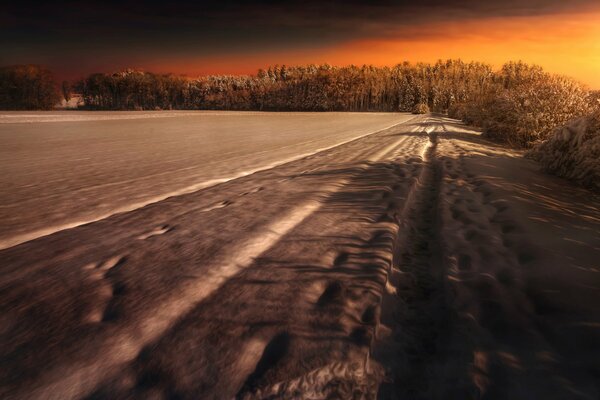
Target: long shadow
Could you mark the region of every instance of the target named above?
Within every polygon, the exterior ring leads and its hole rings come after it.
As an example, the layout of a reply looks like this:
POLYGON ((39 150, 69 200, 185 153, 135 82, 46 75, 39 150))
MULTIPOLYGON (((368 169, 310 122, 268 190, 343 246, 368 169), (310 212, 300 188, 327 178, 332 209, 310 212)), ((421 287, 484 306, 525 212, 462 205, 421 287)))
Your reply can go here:
POLYGON ((151 390, 173 393, 180 391, 207 395, 223 389, 212 377, 216 368, 223 377, 232 373, 229 368, 237 364, 244 341, 254 338, 266 338, 269 343, 253 368, 231 393, 218 393, 227 397, 275 382, 290 374, 295 376, 323 366, 331 359, 345 359, 354 351, 369 346, 373 333, 372 321, 362 322, 361 315, 370 315, 364 310, 376 304, 386 280, 394 237, 377 222, 382 215, 390 214, 388 197, 401 178, 396 173, 397 163, 371 163, 358 167, 344 167, 312 172, 311 176, 335 179, 340 176, 349 177, 349 182, 333 195, 322 197, 323 204, 315 217, 320 218, 325 214, 337 215, 338 219, 351 214, 353 219, 364 218, 373 226, 365 239, 360 231, 349 234, 343 230, 328 229, 333 233, 297 234, 293 232, 283 237, 277 246, 254 260, 253 265, 237 274, 174 325, 159 340, 147 346, 144 359, 138 359, 129 367, 141 380, 149 369, 186 371, 195 376, 193 385, 185 390, 176 374, 164 373, 152 388, 145 379, 142 385, 133 387, 133 397, 144 397, 151 390), (322 259, 323 243, 341 253, 329 263, 308 263, 294 258, 291 254, 316 254, 310 259, 322 259), (172 349, 183 347, 197 348, 196 356, 173 355, 172 349), (289 255, 285 248, 295 249, 289 255), (212 335, 216 329, 220 336, 212 335), (310 294, 316 290, 314 299, 310 294), (148 359, 148 350, 153 356, 148 359))
MULTIPOLYGON (((422 167, 420 160, 392 162, 363 163, 359 166, 341 164, 333 168, 285 176, 290 179, 317 177, 330 182, 346 176, 349 181, 337 193, 320 195, 322 206, 315 216, 327 219, 331 225, 339 224, 339 228, 313 232, 297 229, 282 238, 274 248, 268 250, 182 317, 156 341, 148 345, 136 360, 124 368, 123 376, 133 379, 133 385, 114 383, 110 390, 100 388, 94 398, 167 396, 231 398, 326 365, 332 358, 347 360, 355 352, 369 347, 375 329, 370 317, 360 320, 380 301, 391 259, 395 238, 391 229, 399 224, 397 212, 409 187, 422 167), (359 226, 361 230, 345 230, 346 226, 359 226)), ((590 206, 590 195, 579 189, 542 178, 526 184, 505 172, 514 168, 515 158, 499 155, 488 156, 468 155, 469 162, 484 166, 476 172, 477 178, 489 182, 493 191, 531 214, 536 210, 547 215, 549 222, 558 221, 552 232, 579 240, 600 230, 597 221, 598 209, 590 206), (565 217, 565 208, 573 211, 565 217)), ((574 348, 580 356, 582 347, 565 340, 577 338, 551 326, 552 316, 545 316, 539 325, 547 328, 548 337, 572 364, 577 361, 567 353, 574 348)), ((440 134, 441 138, 489 146, 490 142, 472 134, 453 133, 440 134)), ((590 346, 595 356, 595 335, 583 335, 582 346, 590 346)), ((527 160, 522 165, 531 177, 540 175, 527 160)), ((179 262, 202 264, 202 257, 194 255, 179 262)), ((406 132, 393 135, 425 137, 425 133, 406 132)), ((312 198, 320 190, 307 188, 304 193, 312 198)), ((231 251, 236 251, 236 243, 231 243, 231 251)), ((563 313, 553 305, 553 313, 563 313)), ((597 364, 588 363, 592 369, 597 364)))

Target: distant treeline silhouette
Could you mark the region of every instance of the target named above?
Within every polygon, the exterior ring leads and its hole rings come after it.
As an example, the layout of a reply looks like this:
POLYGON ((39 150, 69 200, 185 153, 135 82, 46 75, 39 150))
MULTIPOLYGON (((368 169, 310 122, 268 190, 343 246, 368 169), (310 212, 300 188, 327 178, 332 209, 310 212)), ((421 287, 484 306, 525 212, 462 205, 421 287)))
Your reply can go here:
MULTIPOLYGON (((226 75, 191 78, 169 74, 160 74, 131 70, 109 74, 96 73, 70 85, 62 84, 64 96, 68 97, 71 90, 82 95, 85 108, 99 110, 145 110, 192 109, 287 111, 350 111, 423 112, 427 110, 444 113, 483 128, 488 136, 518 146, 526 146, 546 138, 553 128, 574 117, 587 114, 596 103, 599 96, 574 80, 544 72, 541 67, 520 62, 509 62, 496 71, 486 63, 447 60, 430 64, 405 62, 394 67, 309 65, 292 67, 273 66, 254 75, 232 76, 226 75)), ((47 109, 56 100, 58 85, 49 83, 50 75, 45 69, 27 66, 3 70, 1 87, 9 86, 14 93, 1 99, 0 107, 7 109, 47 109), (46 88, 35 91, 28 89, 33 86, 46 88)))
POLYGON ((450 60, 433 64, 401 64, 394 67, 353 66, 335 67, 328 65, 312 65, 291 67, 281 66, 270 67, 251 76, 210 76, 193 79, 172 75, 162 75, 130 70, 113 74, 93 74, 77 83, 76 90, 80 91, 87 107, 106 110, 161 109, 209 109, 232 110, 299 111, 411 111, 417 103, 425 103, 433 110, 446 110, 455 102, 469 101, 470 96, 482 93, 494 77, 490 66, 480 63, 465 63, 461 61, 450 60))
POLYGON ((53 108, 60 98, 52 73, 44 67, 32 65, 18 65, 18 66, 0 67, 0 109, 7 110, 48 110, 53 108))

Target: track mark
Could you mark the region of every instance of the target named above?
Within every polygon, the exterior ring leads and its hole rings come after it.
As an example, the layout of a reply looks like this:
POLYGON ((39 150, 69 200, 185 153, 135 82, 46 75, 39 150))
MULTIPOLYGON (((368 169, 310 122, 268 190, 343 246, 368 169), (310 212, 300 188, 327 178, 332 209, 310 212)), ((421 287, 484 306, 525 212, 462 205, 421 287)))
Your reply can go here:
POLYGON ((378 320, 377 313, 377 306, 373 305, 366 307, 361 316, 361 322, 365 324, 372 325, 376 324, 377 320, 378 320))
POLYGON ((347 262, 349 258, 349 254, 346 252, 342 252, 338 254, 333 263, 335 267, 343 264, 347 262))
MULTIPOLYGON (((392 280, 389 276, 387 285, 393 286, 386 293, 386 298, 390 296, 395 298, 383 301, 381 313, 385 316, 386 329, 390 329, 389 339, 377 341, 375 345, 378 356, 386 369, 387 380, 380 387, 381 398, 424 398, 430 388, 438 385, 438 379, 432 366, 436 365, 438 354, 442 353, 444 332, 450 318, 444 294, 444 283, 441 273, 438 269, 439 239, 437 234, 439 201, 441 186, 441 166, 436 157, 437 135, 433 128, 428 130, 429 144, 418 161, 421 169, 416 185, 410 194, 406 212, 402 214, 402 244, 397 247, 403 251, 395 254, 391 274, 396 270, 397 279, 392 280), (399 303, 404 306, 400 307, 394 303, 399 303), (403 364, 399 360, 405 360, 403 364)), ((454 218, 462 218, 462 213, 456 207, 454 218)))
POLYGON ((333 281, 328 284, 323 292, 319 298, 317 304, 320 306, 324 306, 332 304, 339 304, 343 303, 346 293, 346 288, 341 281, 333 281))
POLYGON ((114 296, 122 293, 121 289, 119 284, 115 283, 111 275, 117 269, 127 261, 127 256, 121 255, 117 255, 98 263, 92 263, 85 266, 84 269, 89 270, 89 275, 92 280, 96 281, 96 293, 97 299, 93 309, 89 311, 84 320, 89 323, 96 323, 104 321, 106 313, 114 300, 114 296))
POLYGON ((206 212, 222 208, 229 206, 232 202, 228 200, 224 200, 213 205, 205 208, 200 211, 202 212, 206 212))
POLYGON ((273 368, 285 357, 289 350, 291 338, 288 332, 282 332, 273 337, 265 348, 261 357, 256 366, 254 371, 249 375, 241 389, 235 398, 242 398, 246 393, 255 391, 260 385, 260 381, 269 370, 273 368))
POLYGON ((170 231, 174 228, 167 224, 157 227, 151 231, 146 233, 139 236, 138 235, 138 240, 145 240, 150 238, 154 236, 162 235, 170 231))
POLYGON ((240 196, 244 196, 260 192, 260 191, 264 190, 264 188, 263 186, 259 186, 241 194, 240 195, 240 196))

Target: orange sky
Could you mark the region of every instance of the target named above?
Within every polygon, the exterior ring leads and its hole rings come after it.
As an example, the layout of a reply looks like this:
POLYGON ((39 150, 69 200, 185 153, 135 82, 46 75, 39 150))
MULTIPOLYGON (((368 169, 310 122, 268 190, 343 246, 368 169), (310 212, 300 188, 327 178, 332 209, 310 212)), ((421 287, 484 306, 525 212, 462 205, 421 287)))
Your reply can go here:
POLYGON ((352 41, 325 49, 266 53, 256 52, 249 55, 185 59, 145 62, 143 68, 160 72, 172 72, 193 75, 214 73, 227 74, 254 73, 259 68, 276 64, 295 65, 309 63, 329 63, 335 65, 357 64, 392 65, 406 60, 432 62, 438 59, 457 58, 486 62, 498 67, 504 62, 510 60, 521 60, 543 66, 547 71, 571 76, 596 89, 600 89, 600 11, 591 13, 554 15, 541 17, 517 17, 476 20, 468 22, 420 25, 414 35, 398 32, 399 37, 413 36, 418 39, 396 39, 393 32, 385 38, 352 41))
POLYGON ((329 64, 336 65, 367 64, 392 66, 403 61, 428 62, 451 58, 487 62, 497 68, 507 61, 522 61, 539 64, 548 71, 573 77, 596 89, 600 86, 600 0, 434 0, 404 1, 372 0, 367 2, 342 0, 252 0, 174 0, 164 1, 128 0, 102 0, 84 1, 57 0, 32 6, 26 2, 8 2, 0 14, 0 65, 39 64, 47 66, 61 79, 73 80, 95 72, 111 72, 131 68, 161 73, 173 73, 194 76, 209 74, 248 74, 270 65, 329 64))

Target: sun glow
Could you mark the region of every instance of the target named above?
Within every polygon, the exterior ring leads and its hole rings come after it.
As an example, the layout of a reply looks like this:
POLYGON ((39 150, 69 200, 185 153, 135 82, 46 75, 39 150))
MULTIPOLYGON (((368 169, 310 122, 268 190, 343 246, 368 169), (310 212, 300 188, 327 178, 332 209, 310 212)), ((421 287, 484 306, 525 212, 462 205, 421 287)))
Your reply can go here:
POLYGON ((435 27, 436 34, 426 39, 404 40, 386 39, 357 41, 333 50, 329 56, 339 64, 360 63, 360 60, 369 60, 376 65, 392 65, 403 60, 431 62, 437 59, 454 58, 487 62, 497 67, 508 60, 520 60, 541 65, 550 72, 571 76, 595 88, 600 88, 600 14, 542 17, 530 17, 476 21, 465 23, 450 23, 435 27))
POLYGON ((366 64, 391 66, 404 61, 419 62, 432 62, 439 59, 460 58, 466 61, 476 61, 487 62, 498 68, 508 60, 519 60, 540 65, 550 72, 570 76, 596 89, 600 89, 600 12, 583 14, 574 14, 532 17, 493 18, 463 22, 449 22, 398 30, 397 34, 392 33, 383 38, 374 38, 351 41, 327 48, 265 52, 258 51, 244 55, 230 55, 218 57, 195 57, 178 60, 170 59, 142 62, 142 67, 148 70, 180 73, 190 75, 217 74, 250 74, 263 67, 276 64, 296 65, 310 63, 329 63, 333 65, 366 64))

